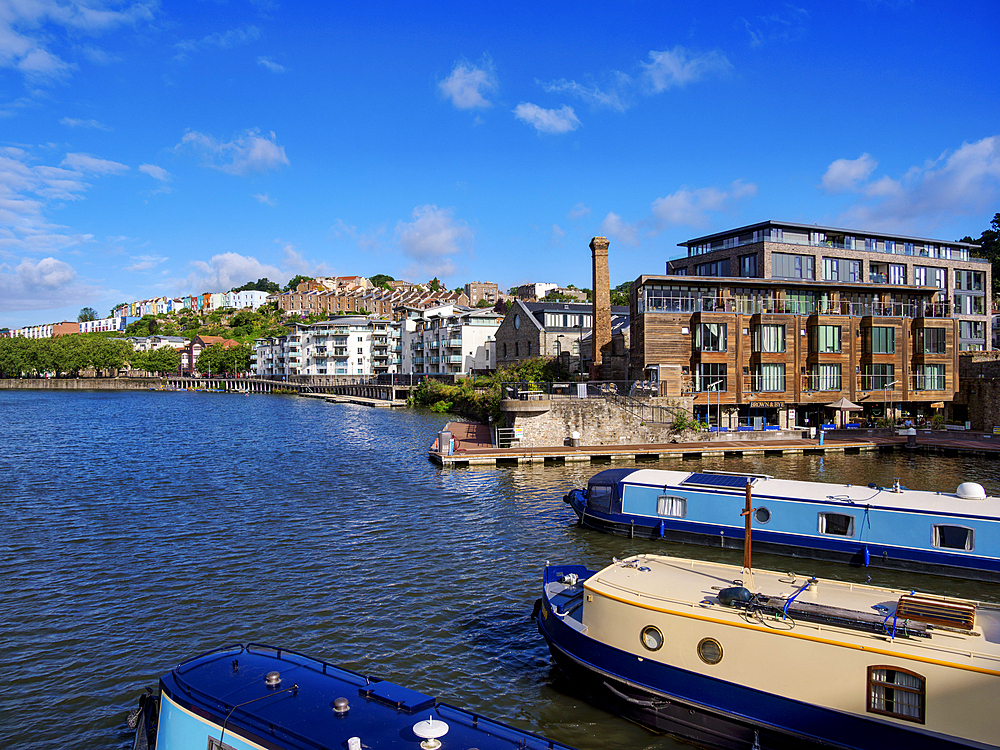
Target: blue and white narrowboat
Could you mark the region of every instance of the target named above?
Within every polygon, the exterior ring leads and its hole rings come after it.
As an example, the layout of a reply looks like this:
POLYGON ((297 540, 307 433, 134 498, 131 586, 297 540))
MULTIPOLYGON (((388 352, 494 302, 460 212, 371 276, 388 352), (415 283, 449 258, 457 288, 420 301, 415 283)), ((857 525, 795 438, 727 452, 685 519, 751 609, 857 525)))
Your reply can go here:
POLYGON ((777 479, 765 475, 635 469, 610 469, 592 476, 585 490, 574 489, 563 499, 572 506, 583 526, 623 535, 738 549, 743 547, 744 521, 740 516, 747 491, 752 491, 754 510, 750 521, 756 550, 807 558, 1000 582, 1000 498, 987 496, 981 484, 962 483, 954 493, 919 491, 902 488, 824 483, 777 479))
POLYGON ((350 671, 285 649, 252 644, 222 648, 196 657, 177 666, 160 679, 158 695, 151 690, 141 696, 138 708, 129 716, 129 723, 136 729, 135 750, 189 750, 193 748, 219 750, 437 750, 479 748, 483 750, 572 750, 566 746, 448 705, 417 691, 350 671))
POLYGON ((649 727, 704 746, 732 750, 785 750, 807 748, 945 750, 1000 747, 1000 609, 995 605, 883 588, 655 555, 639 555, 594 572, 578 565, 547 566, 536 621, 558 666, 594 703, 649 727))

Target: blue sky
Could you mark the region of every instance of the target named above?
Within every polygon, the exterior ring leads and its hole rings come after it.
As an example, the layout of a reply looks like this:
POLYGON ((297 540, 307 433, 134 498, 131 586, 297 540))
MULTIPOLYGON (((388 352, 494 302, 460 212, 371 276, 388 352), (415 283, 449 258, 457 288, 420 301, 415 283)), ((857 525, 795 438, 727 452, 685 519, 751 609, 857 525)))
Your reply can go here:
POLYGON ((724 2, 530 3, 331 3, 0 0, 0 327, 73 319, 85 305, 105 316, 115 303, 162 295, 221 291, 263 276, 282 283, 295 274, 386 274, 419 282, 438 275, 450 288, 475 280, 494 280, 504 288, 534 280, 590 287, 589 239, 609 235, 612 285, 664 269, 664 261, 680 254, 678 241, 766 219, 885 230, 944 239, 980 234, 1000 207, 1000 48, 995 39, 1000 9, 994 1, 945 4, 848 0, 812 4, 724 2))

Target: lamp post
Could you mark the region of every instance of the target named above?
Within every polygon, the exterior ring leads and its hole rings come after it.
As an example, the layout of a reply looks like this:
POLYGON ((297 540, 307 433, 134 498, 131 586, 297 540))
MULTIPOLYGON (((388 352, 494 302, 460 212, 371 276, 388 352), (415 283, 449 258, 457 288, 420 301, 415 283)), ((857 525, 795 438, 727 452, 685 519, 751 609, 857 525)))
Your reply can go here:
POLYGON ((582 335, 583 321, 582 316, 578 316, 578 362, 580 370, 580 380, 583 381, 583 369, 582 365, 583 361, 582 356, 582 335))
MULTIPOLYGON (((886 405, 888 393, 894 386, 901 381, 896 380, 884 385, 884 394, 883 409, 885 412, 886 419, 889 420, 889 413, 886 409, 886 405)), ((891 421, 890 426, 891 428, 893 426, 894 420, 891 421)), ((890 406, 891 409, 891 402, 889 402, 890 406)))
POLYGON ((720 379, 708 385, 706 389, 708 392, 708 396, 707 415, 710 411, 711 392, 714 390, 718 392, 717 400, 718 398, 718 427, 717 432, 721 431, 721 390, 717 387, 722 384, 724 380, 720 379))

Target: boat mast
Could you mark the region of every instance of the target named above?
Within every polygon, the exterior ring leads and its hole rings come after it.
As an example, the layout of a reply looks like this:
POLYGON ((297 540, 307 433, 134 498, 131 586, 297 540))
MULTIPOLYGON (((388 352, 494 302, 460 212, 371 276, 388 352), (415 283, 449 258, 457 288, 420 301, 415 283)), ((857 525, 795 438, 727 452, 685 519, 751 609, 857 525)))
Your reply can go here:
POLYGON ((752 579, 751 564, 751 513, 755 510, 751 508, 751 503, 752 493, 750 476, 746 478, 745 498, 745 508, 741 515, 743 515, 745 520, 744 555, 743 569, 752 579))

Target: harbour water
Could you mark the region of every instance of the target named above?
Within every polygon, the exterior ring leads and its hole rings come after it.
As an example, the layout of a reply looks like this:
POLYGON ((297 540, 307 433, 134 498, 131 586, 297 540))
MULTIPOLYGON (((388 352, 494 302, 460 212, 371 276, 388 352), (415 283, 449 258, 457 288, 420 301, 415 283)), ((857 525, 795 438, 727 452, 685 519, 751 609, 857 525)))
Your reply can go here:
MULTIPOLYGON (((546 561, 577 562, 597 567, 634 552, 654 551, 741 563, 743 553, 619 538, 581 529, 561 495, 603 467, 588 465, 439 469, 427 460, 426 451, 445 418, 426 411, 368 409, 288 396, 239 396, 210 393, 0 391, 0 596, 0 650, 7 675, 0 704, 0 747, 33 750, 55 747, 124 748, 131 742, 124 721, 139 692, 175 663, 218 645, 252 641, 281 645, 398 683, 581 748, 674 748, 680 745, 591 707, 552 669, 548 651, 529 618, 546 561)), ((684 461, 683 467, 762 472, 782 477, 888 485, 896 478, 911 488, 951 491, 962 481, 976 481, 1000 495, 1000 460, 895 454, 684 461)), ((927 576, 874 573, 874 583, 1000 601, 1000 586, 927 576)), ((867 573, 837 565, 755 555, 757 566, 863 581, 867 573)), ((680 459, 643 465, 680 469, 680 459)))

